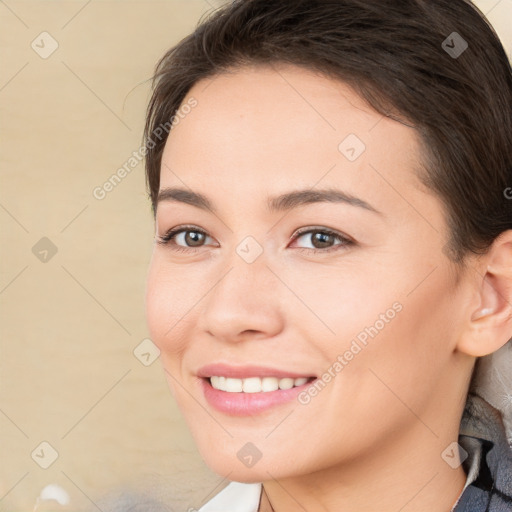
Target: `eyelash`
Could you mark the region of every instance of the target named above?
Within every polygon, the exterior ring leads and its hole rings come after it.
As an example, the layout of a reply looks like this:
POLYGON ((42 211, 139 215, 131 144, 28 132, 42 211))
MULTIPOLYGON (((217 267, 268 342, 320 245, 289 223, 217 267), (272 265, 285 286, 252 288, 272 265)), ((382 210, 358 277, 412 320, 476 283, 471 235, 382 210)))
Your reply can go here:
MULTIPOLYGON (((303 228, 305 229, 298 230, 293 239, 293 241, 303 235, 313 233, 320 233, 338 238, 337 239, 343 243, 340 243, 325 249, 320 249, 304 248, 300 247, 295 249, 308 253, 329 252, 349 247, 355 245, 355 241, 343 236, 339 233, 326 228, 303 228)), ((210 236, 204 231, 194 226, 183 226, 171 229, 163 235, 157 237, 157 243, 172 246, 173 251, 188 253, 200 250, 204 245, 196 248, 192 247, 185 247, 175 244, 174 239, 180 233, 189 231, 199 233, 206 236, 210 236)))

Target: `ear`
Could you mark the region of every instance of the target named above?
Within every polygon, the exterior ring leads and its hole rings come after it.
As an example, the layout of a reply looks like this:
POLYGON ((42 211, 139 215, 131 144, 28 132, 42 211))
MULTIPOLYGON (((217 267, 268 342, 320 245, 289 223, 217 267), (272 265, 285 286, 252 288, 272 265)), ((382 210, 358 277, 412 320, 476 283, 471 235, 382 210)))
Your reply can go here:
POLYGON ((472 306, 468 310, 467 325, 457 345, 459 351, 475 357, 485 356, 496 351, 512 339, 512 230, 507 230, 495 239, 489 251, 483 256, 478 259, 478 264, 474 265, 475 278, 474 296, 471 301, 472 306))

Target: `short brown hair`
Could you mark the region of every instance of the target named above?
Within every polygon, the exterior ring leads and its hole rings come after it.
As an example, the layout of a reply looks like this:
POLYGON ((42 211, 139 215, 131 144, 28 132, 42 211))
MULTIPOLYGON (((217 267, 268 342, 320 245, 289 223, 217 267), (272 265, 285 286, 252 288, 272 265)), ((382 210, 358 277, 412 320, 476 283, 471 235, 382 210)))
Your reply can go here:
POLYGON ((348 84, 378 112, 393 118, 398 114, 418 131, 423 147, 423 172, 419 179, 439 196, 444 204, 451 236, 446 246, 453 261, 462 263, 467 252, 484 253, 500 233, 512 227, 512 199, 504 192, 512 186, 512 73, 510 63, 496 34, 481 12, 467 0, 279 0, 235 0, 214 11, 199 23, 195 31, 169 50, 158 62, 153 79, 153 93, 148 106, 144 136, 145 143, 153 142, 146 152, 146 178, 154 214, 160 181, 160 167, 166 136, 154 141, 150 138, 157 127, 167 123, 177 111, 190 88, 198 81, 249 64, 288 63, 319 72, 348 84))

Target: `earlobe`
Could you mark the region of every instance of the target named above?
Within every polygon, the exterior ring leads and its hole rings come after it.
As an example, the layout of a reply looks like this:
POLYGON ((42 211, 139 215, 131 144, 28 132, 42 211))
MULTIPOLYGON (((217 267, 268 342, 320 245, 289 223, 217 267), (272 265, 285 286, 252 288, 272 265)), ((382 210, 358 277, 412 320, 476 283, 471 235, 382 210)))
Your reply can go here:
POLYGON ((498 237, 484 257, 479 260, 480 266, 473 268, 477 275, 475 289, 476 298, 471 302, 478 305, 469 312, 469 319, 465 331, 459 340, 457 348, 462 352, 475 357, 481 357, 494 352, 500 348, 512 338, 512 230, 508 230, 498 237))

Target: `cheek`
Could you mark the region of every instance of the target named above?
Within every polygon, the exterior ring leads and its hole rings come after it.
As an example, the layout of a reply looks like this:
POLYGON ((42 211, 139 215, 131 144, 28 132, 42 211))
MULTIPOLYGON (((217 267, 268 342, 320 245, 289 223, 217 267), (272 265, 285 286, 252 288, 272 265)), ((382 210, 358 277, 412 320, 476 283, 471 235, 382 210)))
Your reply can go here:
POLYGON ((354 404, 368 404, 372 396, 382 404, 393 397, 386 384, 399 391, 413 403, 419 395, 417 386, 434 387, 436 377, 446 365, 450 357, 456 336, 457 305, 461 302, 453 293, 452 283, 446 266, 431 264, 420 258, 394 262, 383 258, 378 265, 365 267, 364 272, 355 267, 337 270, 323 269, 312 278, 310 272, 303 272, 301 280, 301 296, 317 319, 303 308, 294 313, 296 325, 304 327, 319 353, 323 355, 327 369, 342 357, 342 365, 332 369, 336 376, 334 388, 338 397, 350 395, 354 404), (321 333, 315 337, 314 332, 321 333), (379 381, 380 376, 385 383, 379 381))
POLYGON ((296 325, 306 332, 310 330, 308 337, 313 343, 321 340, 321 350, 330 355, 331 359, 348 348, 352 339, 359 335, 363 340, 367 329, 377 324, 379 331, 383 326, 379 316, 386 315, 390 318, 394 318, 396 313, 392 306, 400 298, 393 283, 387 284, 383 275, 371 268, 359 269, 349 264, 342 266, 321 268, 317 264, 310 269, 302 266, 283 278, 286 283, 294 283, 293 287, 301 301, 294 299, 297 307, 287 307, 287 313, 295 316, 292 325, 296 325))
POLYGON ((449 276, 439 267, 436 273, 411 293, 412 285, 400 293, 387 292, 387 296, 380 294, 378 303, 372 302, 365 311, 373 311, 373 317, 366 317, 367 324, 359 332, 365 334, 366 343, 355 343, 360 349, 355 356, 348 354, 352 359, 344 368, 336 382, 336 399, 351 405, 353 415, 364 423, 371 422, 372 414, 382 418, 382 426, 392 427, 393 423, 410 419, 410 414, 404 403, 414 411, 424 411, 426 402, 434 395, 437 386, 448 366, 457 333, 453 322, 456 317, 457 299, 452 293, 449 276), (382 308, 394 303, 400 306, 391 314, 382 308))
POLYGON ((180 349, 176 334, 183 330, 182 322, 186 317, 187 308, 186 303, 187 299, 184 295, 183 288, 176 277, 177 273, 168 268, 162 260, 161 256, 155 254, 152 259, 147 277, 145 305, 146 309, 146 320, 152 341, 157 345, 162 352, 176 351, 180 349))

